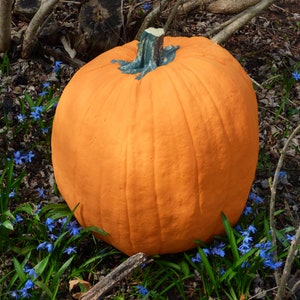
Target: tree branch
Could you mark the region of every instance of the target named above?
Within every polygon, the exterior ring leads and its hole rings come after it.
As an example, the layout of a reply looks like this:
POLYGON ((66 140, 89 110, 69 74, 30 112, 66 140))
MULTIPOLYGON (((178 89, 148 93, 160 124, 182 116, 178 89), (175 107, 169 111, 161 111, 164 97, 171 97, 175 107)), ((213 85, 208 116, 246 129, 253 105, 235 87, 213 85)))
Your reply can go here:
POLYGON ((11 22, 12 0, 1 0, 0 3, 0 52, 5 52, 9 50, 11 38, 11 22))
POLYGON ((87 292, 82 295, 79 299, 82 300, 98 300, 100 296, 109 291, 116 284, 123 279, 137 267, 146 262, 147 258, 144 253, 137 253, 129 258, 113 270, 96 284, 96 285, 87 292))
POLYGON ((42 0, 40 8, 38 10, 30 22, 24 36, 22 51, 22 58, 26 58, 30 56, 33 48, 34 43, 36 42, 37 36, 40 31, 43 27, 44 21, 59 0, 42 0))
POLYGON ((233 20, 233 22, 227 26, 220 32, 211 38, 211 40, 219 44, 225 41, 234 33, 262 11, 268 7, 276 1, 274 0, 262 0, 262 1, 255 5, 247 9, 243 12, 240 15, 238 19, 233 20))
MULTIPOLYGON (((289 137, 281 153, 275 172, 273 181, 271 185, 271 194, 270 205, 269 218, 272 240, 272 244, 274 247, 273 258, 276 263, 278 260, 278 255, 276 247, 277 242, 276 237, 275 214, 275 202, 277 185, 280 171, 282 167, 284 158, 290 144, 292 140, 300 130, 300 124, 292 133, 289 137)), ((287 260, 286 261, 285 269, 284 274, 290 272, 290 268, 289 263, 292 263, 293 260, 289 257, 291 255, 293 255, 293 253, 290 254, 292 246, 291 246, 287 260)), ((276 284, 279 285, 280 293, 282 293, 282 278, 280 281, 280 276, 278 270, 275 270, 275 276, 276 284)), ((298 229, 297 234, 300 235, 300 229, 298 229)), ((284 285, 285 288, 285 282, 284 285)), ((283 275, 286 276, 288 275, 283 275)), ((275 298, 278 299, 280 298, 275 298)))

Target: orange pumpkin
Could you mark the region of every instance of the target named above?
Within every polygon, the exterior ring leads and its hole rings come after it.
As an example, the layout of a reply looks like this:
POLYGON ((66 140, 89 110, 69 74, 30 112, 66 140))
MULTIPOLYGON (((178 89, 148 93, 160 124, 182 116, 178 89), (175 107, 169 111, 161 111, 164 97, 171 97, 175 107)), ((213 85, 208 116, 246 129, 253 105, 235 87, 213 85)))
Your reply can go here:
POLYGON ((52 136, 52 157, 55 177, 59 190, 71 209, 79 205, 74 214, 82 226, 96 226, 107 232, 108 236, 97 236, 128 255, 142 251, 148 255, 180 252, 195 247, 195 240, 210 241, 214 236, 224 233, 221 215, 222 211, 233 225, 237 222, 243 210, 255 173, 258 154, 258 125, 256 97, 250 79, 235 58, 220 46, 205 38, 199 37, 164 37, 166 56, 170 51, 173 58, 169 60, 161 57, 162 47, 161 34, 149 29, 147 34, 158 38, 160 45, 145 52, 160 59, 157 63, 143 58, 142 47, 152 45, 144 40, 131 42, 103 53, 80 69, 66 86, 59 102, 54 120, 52 136), (129 72, 143 72, 137 80, 137 75, 129 72), (130 65, 123 61, 134 61, 130 65), (133 64, 135 70, 129 70, 133 64), (147 72, 142 71, 146 66, 147 72))

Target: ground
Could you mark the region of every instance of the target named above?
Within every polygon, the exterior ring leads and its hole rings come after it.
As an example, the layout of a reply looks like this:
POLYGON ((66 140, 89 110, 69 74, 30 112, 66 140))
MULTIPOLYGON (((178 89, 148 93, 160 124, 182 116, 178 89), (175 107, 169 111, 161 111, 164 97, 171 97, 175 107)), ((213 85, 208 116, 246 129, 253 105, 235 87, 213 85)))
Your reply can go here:
MULTIPOLYGON (((300 9, 298 0, 280 0, 247 24, 227 41, 222 44, 229 51, 240 61, 252 79, 256 87, 259 111, 260 133, 260 152, 259 163, 253 189, 259 194, 269 199, 270 194, 269 179, 274 173, 281 151, 289 135, 300 124, 300 80, 290 87, 291 77, 296 68, 300 69, 300 9)), ((29 20, 14 15, 13 20, 13 29, 15 37, 10 54, 10 75, 0 77, 2 86, 0 98, 1 103, 0 128, 0 155, 10 155, 21 148, 30 149, 30 145, 34 145, 39 137, 30 133, 20 136, 12 136, 10 132, 3 134, 5 123, 3 116, 3 110, 11 116, 19 112, 19 100, 25 92, 35 97, 42 92, 44 82, 51 82, 54 87, 54 95, 59 96, 67 83, 79 66, 78 61, 74 61, 70 58, 64 60, 68 55, 57 40, 48 40, 44 37, 40 39, 39 51, 34 52, 32 57, 28 59, 21 59, 20 54, 20 37, 29 20), (57 60, 62 60, 61 73, 58 78, 53 71, 53 66, 57 60)), ((282 168, 286 173, 284 181, 277 194, 278 199, 277 206, 284 208, 292 219, 295 227, 299 227, 300 191, 300 135, 298 134, 293 140, 282 168)), ((48 149, 49 140, 38 147, 35 158, 25 179, 24 183, 27 187, 27 201, 38 187, 43 188, 47 197, 47 201, 55 202, 63 200, 53 194, 53 171, 51 163, 51 154, 48 149)), ((175 19, 169 30, 168 34, 172 35, 179 34, 188 36, 203 35, 211 29, 231 17, 202 12, 194 12, 187 16, 175 19)), ((75 21, 77 5, 61 3, 52 17, 61 18, 56 12, 69 9, 73 12, 75 21)), ((163 23, 165 19, 161 18, 156 21, 158 25, 163 23)))

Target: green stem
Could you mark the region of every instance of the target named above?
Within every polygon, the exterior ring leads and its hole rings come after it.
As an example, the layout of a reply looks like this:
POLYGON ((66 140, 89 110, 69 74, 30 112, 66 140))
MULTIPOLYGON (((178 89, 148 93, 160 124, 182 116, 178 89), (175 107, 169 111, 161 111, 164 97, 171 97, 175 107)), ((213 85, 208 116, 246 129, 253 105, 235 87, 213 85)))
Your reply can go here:
POLYGON ((164 30, 161 28, 147 28, 143 33, 141 37, 140 41, 138 45, 137 55, 135 59, 131 62, 124 61, 120 60, 113 60, 112 63, 119 63, 120 65, 119 69, 125 74, 139 74, 135 79, 140 79, 146 75, 147 73, 152 71, 159 66, 165 65, 169 63, 174 60, 176 51, 180 46, 168 46, 165 48, 163 48, 164 34, 164 30))

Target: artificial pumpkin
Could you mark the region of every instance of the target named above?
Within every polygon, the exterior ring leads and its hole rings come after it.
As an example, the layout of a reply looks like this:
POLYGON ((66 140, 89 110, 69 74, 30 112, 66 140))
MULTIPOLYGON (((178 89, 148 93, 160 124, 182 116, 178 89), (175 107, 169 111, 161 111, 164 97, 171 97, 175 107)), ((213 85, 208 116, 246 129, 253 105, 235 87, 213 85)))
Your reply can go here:
POLYGON ((97 226, 109 234, 97 236, 128 255, 142 251, 148 255, 180 252, 195 247, 195 240, 210 241, 213 237, 224 232, 221 215, 222 211, 233 225, 237 222, 242 212, 254 177, 258 154, 258 125, 256 97, 250 79, 236 59, 222 47, 202 37, 164 37, 159 29, 149 29, 143 34, 140 42, 134 41, 105 52, 81 68, 68 83, 59 101, 54 120, 52 136, 52 156, 55 177, 59 190, 71 209, 76 208, 75 215, 82 227, 97 226))

